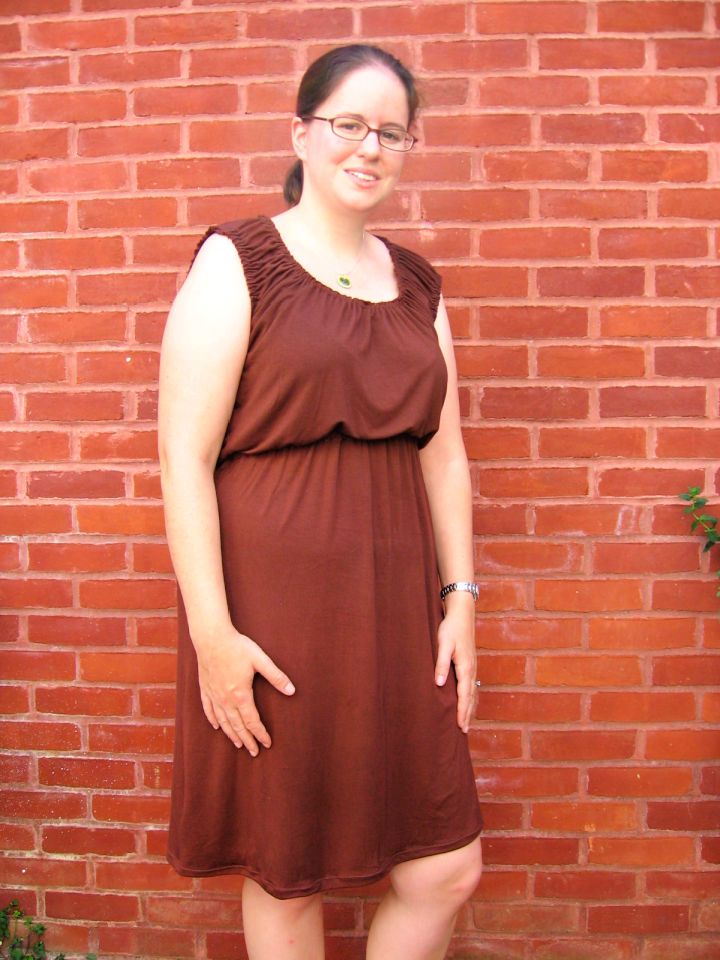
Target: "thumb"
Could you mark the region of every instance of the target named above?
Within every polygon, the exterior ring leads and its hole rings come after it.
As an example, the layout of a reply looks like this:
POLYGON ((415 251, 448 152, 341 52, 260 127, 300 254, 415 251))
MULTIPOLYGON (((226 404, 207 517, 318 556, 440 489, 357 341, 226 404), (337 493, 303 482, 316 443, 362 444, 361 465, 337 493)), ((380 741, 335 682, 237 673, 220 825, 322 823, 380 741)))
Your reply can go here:
POLYGON ((295 692, 295 688, 290 679, 284 672, 279 669, 269 656, 258 648, 254 664, 255 669, 278 690, 283 693, 290 695, 295 692))
POLYGON ((444 685, 449 672, 451 661, 451 652, 449 648, 441 644, 438 653, 435 669, 435 681, 436 685, 440 686, 444 685))

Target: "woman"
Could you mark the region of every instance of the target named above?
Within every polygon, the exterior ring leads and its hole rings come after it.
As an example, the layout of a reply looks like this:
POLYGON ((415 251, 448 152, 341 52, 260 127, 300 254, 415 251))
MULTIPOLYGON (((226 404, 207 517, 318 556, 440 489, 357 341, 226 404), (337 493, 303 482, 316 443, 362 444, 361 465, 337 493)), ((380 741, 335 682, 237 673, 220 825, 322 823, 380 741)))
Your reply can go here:
POLYGON ((422 257, 365 232, 365 222, 393 189, 410 146, 417 99, 413 78, 398 60, 376 47, 353 45, 332 50, 310 66, 302 81, 290 133, 297 159, 285 187, 290 209, 275 217, 230 222, 208 230, 170 313, 161 353, 160 448, 168 537, 180 590, 178 712, 169 860, 184 876, 242 873, 244 935, 251 960, 316 960, 323 956, 322 890, 368 884, 389 873, 391 886, 374 916, 366 950, 369 960, 435 960, 445 955, 457 912, 479 881, 481 823, 466 737, 475 698, 474 598, 469 474, 461 437, 451 336, 436 273, 422 257))

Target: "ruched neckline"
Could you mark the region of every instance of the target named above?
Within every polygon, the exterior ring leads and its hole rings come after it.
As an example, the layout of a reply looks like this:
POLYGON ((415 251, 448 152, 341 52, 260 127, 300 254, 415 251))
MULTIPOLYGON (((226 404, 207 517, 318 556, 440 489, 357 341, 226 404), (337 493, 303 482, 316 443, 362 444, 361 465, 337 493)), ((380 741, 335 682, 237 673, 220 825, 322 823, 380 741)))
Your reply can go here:
POLYGON ((277 226, 271 218, 265 215, 261 215, 257 218, 267 225, 277 243, 282 254, 298 273, 304 279, 343 299, 374 306, 387 306, 397 304, 404 299, 404 295, 406 290, 396 252, 397 248, 392 242, 381 236, 375 235, 384 245, 388 251, 391 259, 398 295, 392 298, 381 300, 372 300, 341 291, 323 282, 308 270, 293 256, 277 226))

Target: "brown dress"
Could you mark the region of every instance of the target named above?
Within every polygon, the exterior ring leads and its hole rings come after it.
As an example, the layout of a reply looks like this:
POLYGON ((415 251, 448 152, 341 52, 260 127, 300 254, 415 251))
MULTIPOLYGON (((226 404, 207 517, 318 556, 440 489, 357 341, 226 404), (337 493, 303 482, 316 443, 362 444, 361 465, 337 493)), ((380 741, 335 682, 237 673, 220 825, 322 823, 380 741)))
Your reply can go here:
POLYGON ((211 228, 233 240, 244 267, 252 302, 251 342, 216 470, 224 572, 230 611, 236 628, 256 641, 292 680, 297 693, 287 698, 257 674, 254 683, 255 702, 274 743, 254 758, 210 726, 201 708, 195 655, 180 605, 177 729, 168 860, 180 874, 195 876, 238 873, 251 877, 277 898, 291 898, 327 889, 371 883, 401 861, 462 847, 480 833, 481 821, 467 740, 456 724, 457 691, 453 671, 442 689, 433 683, 438 627, 442 614, 433 535, 418 451, 436 432, 446 389, 446 369, 433 326, 439 298, 439 276, 423 258, 388 241, 400 295, 392 301, 373 303, 339 293, 315 280, 293 259, 270 218, 260 217, 211 228))

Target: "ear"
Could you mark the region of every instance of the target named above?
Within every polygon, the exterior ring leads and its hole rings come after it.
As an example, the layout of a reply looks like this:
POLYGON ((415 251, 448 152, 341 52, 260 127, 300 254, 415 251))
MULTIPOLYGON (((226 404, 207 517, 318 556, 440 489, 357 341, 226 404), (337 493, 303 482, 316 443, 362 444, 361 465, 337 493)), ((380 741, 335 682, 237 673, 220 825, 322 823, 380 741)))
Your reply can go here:
POLYGON ((303 122, 303 120, 296 116, 291 120, 291 140, 293 149, 298 159, 302 160, 306 159, 307 124, 303 122))

